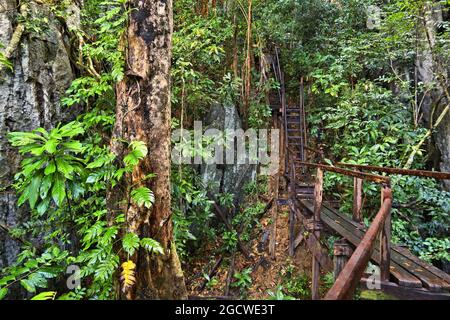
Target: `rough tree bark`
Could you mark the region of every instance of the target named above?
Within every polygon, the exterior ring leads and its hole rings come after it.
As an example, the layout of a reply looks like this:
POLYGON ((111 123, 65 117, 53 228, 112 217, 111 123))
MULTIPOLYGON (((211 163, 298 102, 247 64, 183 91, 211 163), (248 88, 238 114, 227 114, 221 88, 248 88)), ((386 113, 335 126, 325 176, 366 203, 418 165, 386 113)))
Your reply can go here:
POLYGON ((131 0, 130 5, 131 11, 127 33, 126 76, 117 86, 116 124, 114 130, 111 146, 119 161, 128 153, 122 139, 130 141, 139 140, 146 143, 149 155, 117 186, 108 192, 108 204, 110 215, 125 212, 127 224, 127 232, 133 232, 142 238, 149 237, 159 241, 164 250, 164 255, 151 255, 144 250, 140 250, 129 258, 136 263, 136 284, 130 292, 121 293, 123 299, 182 299, 187 298, 183 275, 173 240, 173 229, 171 216, 170 171, 170 84, 171 36, 173 27, 172 10, 172 0, 131 0), (126 203, 127 191, 131 185, 145 186, 153 190, 155 201, 151 209, 126 203), (156 174, 155 178, 143 181, 144 177, 150 173, 156 174))

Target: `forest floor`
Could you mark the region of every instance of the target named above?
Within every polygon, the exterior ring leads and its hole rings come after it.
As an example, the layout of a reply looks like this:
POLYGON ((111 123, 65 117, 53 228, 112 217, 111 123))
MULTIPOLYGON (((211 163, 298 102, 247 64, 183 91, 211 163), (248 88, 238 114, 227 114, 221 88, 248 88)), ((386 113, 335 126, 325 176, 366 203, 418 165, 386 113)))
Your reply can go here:
MULTIPOLYGON (((233 276, 231 285, 227 290, 227 281, 232 254, 220 251, 221 245, 220 241, 210 243, 187 264, 184 269, 190 297, 227 297, 251 299, 270 299, 277 291, 282 291, 286 295, 299 299, 309 299, 310 295, 312 255, 303 241, 295 251, 294 257, 290 257, 288 253, 289 235, 288 206, 278 206, 275 259, 270 258, 267 240, 261 251, 261 245, 264 233, 271 229, 271 210, 267 211, 260 219, 260 228, 255 228, 250 241, 245 243, 251 254, 252 258, 246 258, 240 251, 236 252, 233 274, 240 273, 247 269, 251 270, 250 276, 251 280, 247 287, 237 286, 237 278, 233 276), (212 268, 222 256, 221 264, 211 273, 212 268), (211 274, 209 281, 205 275, 211 274)), ((280 198, 288 197, 280 190, 280 198)), ((332 270, 323 270, 324 275, 332 270)), ((274 189, 269 184, 269 190, 274 189)))

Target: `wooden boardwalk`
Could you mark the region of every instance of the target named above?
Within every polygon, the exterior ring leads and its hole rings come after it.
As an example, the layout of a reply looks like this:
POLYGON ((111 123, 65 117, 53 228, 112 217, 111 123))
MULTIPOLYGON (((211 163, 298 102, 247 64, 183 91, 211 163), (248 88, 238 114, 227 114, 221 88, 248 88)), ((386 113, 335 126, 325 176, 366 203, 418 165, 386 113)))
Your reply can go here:
MULTIPOLYGON (((391 280, 401 287, 408 288, 423 288, 430 292, 435 292, 440 293, 441 298, 450 299, 450 276, 446 273, 414 256, 409 250, 403 247, 393 246, 391 249, 391 262, 390 266, 391 280)), ((363 225, 356 222, 332 208, 326 203, 324 203, 321 212, 321 219, 327 226, 336 232, 355 246, 359 244, 366 231, 363 225)), ((312 199, 298 199, 302 206, 310 216, 313 212, 314 202, 312 199)), ((380 261, 379 243, 376 243, 375 249, 372 255, 372 261, 378 264, 380 261)))
POLYGON ((351 299, 358 284, 368 281, 363 275, 369 260, 379 265, 380 269, 381 290, 403 299, 450 299, 450 276, 444 272, 414 256, 407 248, 391 245, 391 211, 393 198, 390 176, 375 174, 371 172, 427 177, 438 179, 450 179, 450 173, 348 164, 328 165, 324 164, 324 146, 319 139, 315 142, 317 149, 311 148, 307 133, 309 128, 306 120, 303 81, 301 76, 299 102, 294 103, 286 98, 284 78, 279 58, 279 50, 275 47, 275 53, 271 59, 272 69, 275 78, 280 84, 280 88, 269 97, 271 107, 275 115, 281 122, 277 127, 284 129, 281 141, 284 151, 284 176, 288 184, 289 196, 289 255, 293 256, 297 246, 305 238, 302 232, 296 234, 295 225, 299 214, 307 217, 305 227, 309 235, 306 242, 313 255, 312 262, 312 281, 311 290, 313 299, 319 299, 320 269, 329 257, 319 242, 323 224, 346 240, 334 245, 334 255, 335 283, 326 295, 324 299, 351 299), (347 176, 353 178, 353 203, 352 218, 340 213, 331 207, 329 202, 323 200, 324 171, 347 176), (363 180, 380 186, 381 203, 380 208, 367 230, 359 221, 363 221, 362 195, 363 180), (349 245, 353 245, 356 249, 352 255, 349 245))

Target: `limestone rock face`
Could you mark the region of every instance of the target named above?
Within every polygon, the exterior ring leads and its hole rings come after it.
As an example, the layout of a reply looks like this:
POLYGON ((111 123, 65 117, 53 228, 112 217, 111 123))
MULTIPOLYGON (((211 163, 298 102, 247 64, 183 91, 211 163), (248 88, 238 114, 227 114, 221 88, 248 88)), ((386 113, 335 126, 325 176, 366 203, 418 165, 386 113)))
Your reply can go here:
MULTIPOLYGON (((434 65, 432 53, 429 47, 434 45, 436 41, 436 26, 443 21, 442 9, 440 5, 433 5, 427 12, 425 19, 425 25, 427 33, 430 37, 430 43, 428 43, 427 36, 424 29, 420 36, 422 43, 416 63, 418 75, 418 81, 431 86, 434 82, 438 82, 435 75, 435 69, 444 74, 448 74, 448 68, 434 65)), ((450 113, 448 113, 443 120, 433 133, 433 139, 435 146, 439 151, 437 156, 440 156, 439 165, 439 170, 450 172, 450 113)), ((433 106, 443 94, 443 90, 439 86, 435 91, 427 94, 423 98, 423 102, 422 109, 424 117, 424 126, 428 128, 436 121, 437 116, 442 112, 443 108, 448 102, 444 99, 434 113, 434 119, 431 119, 433 106)), ((450 190, 450 181, 444 180, 445 189, 450 190)))
MULTIPOLYGON (((247 155, 246 164, 238 164, 236 160, 234 164, 226 164, 225 158, 226 158, 227 149, 224 146, 223 164, 202 164, 200 170, 203 182, 214 193, 230 193, 234 195, 235 204, 239 203, 243 200, 244 194, 243 188, 247 183, 255 180, 257 172, 257 165, 249 163, 247 155)), ((211 108, 203 126, 203 130, 216 129, 220 131, 224 134, 228 130, 242 129, 242 123, 235 106, 231 105, 214 104, 211 108)), ((235 158, 237 153, 236 148, 237 144, 234 145, 235 158)))
MULTIPOLYGON (((447 113, 443 121, 437 129, 435 134, 435 138, 436 144, 439 150, 441 155, 440 160, 441 160, 440 165, 440 170, 443 171, 450 172, 450 113, 447 113)), ((444 183, 446 190, 450 191, 450 180, 444 180, 444 183)))
MULTIPOLYGON (((15 207, 16 197, 13 190, 9 186, 12 182, 20 161, 17 151, 10 146, 7 140, 7 132, 18 131, 26 131, 41 127, 48 129, 61 119, 60 99, 70 84, 74 77, 67 49, 68 41, 64 34, 62 26, 52 14, 47 6, 40 4, 30 3, 28 7, 28 15, 42 19, 47 18, 47 22, 41 23, 39 32, 32 32, 26 29, 20 38, 20 42, 9 60, 13 65, 13 71, 3 68, 0 74, 0 187, 5 188, 0 194, 0 225, 12 227, 26 220, 28 210, 24 205, 20 208, 15 207)), ((18 9, 16 0, 0 0, 0 38, 1 50, 7 47, 17 26, 18 9)), ((4 230, 0 229, 0 268, 13 264, 19 248, 18 243, 10 238, 4 230)))

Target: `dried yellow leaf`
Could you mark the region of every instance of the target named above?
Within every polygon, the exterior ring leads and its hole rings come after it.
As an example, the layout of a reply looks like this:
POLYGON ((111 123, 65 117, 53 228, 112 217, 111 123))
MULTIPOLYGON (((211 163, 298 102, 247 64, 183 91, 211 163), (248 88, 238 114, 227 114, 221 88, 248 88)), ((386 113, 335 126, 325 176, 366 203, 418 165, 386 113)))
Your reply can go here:
POLYGON ((120 279, 122 282, 122 291, 125 292, 132 288, 136 280, 135 275, 135 270, 136 266, 134 262, 130 260, 129 260, 121 264, 122 270, 120 279))

